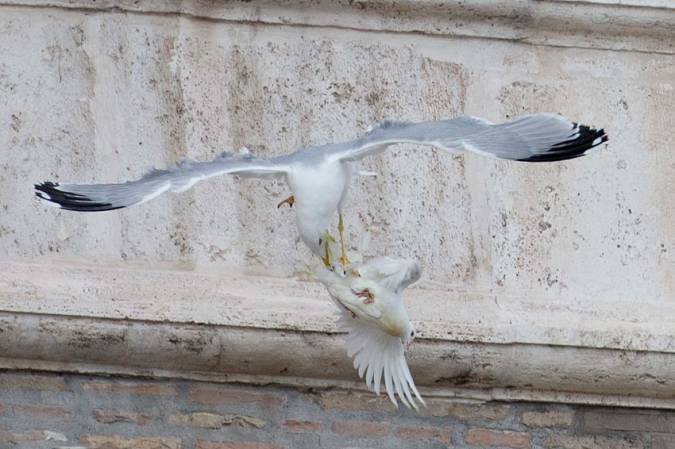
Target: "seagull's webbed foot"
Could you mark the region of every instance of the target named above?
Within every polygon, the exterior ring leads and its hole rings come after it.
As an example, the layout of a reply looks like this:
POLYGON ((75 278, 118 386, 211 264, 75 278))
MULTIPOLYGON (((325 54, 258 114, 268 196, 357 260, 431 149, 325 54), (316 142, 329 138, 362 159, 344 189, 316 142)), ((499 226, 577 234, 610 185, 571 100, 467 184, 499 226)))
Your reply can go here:
POLYGON ((292 208, 295 202, 295 200, 294 195, 289 196, 289 197, 278 203, 277 208, 280 208, 282 205, 287 204, 292 208))

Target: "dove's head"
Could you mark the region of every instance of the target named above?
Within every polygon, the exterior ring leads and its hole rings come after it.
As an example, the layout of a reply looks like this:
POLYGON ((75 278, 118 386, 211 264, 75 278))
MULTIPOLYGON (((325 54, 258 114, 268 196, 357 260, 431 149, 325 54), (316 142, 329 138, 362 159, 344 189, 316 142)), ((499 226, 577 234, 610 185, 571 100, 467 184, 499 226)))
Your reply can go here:
POLYGON ((415 336, 416 336, 416 332, 411 322, 409 321, 408 321, 403 334, 401 337, 401 340, 406 350, 407 350, 414 340, 415 336))

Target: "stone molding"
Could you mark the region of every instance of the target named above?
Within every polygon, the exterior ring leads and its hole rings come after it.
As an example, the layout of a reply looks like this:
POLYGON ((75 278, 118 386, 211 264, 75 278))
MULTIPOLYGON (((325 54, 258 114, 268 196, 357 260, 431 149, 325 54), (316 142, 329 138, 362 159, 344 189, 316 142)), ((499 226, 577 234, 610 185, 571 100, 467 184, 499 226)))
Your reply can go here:
POLYGON ((252 24, 323 27, 355 30, 498 39, 541 45, 675 54, 675 5, 667 0, 456 0, 434 1, 430 0, 358 1, 303 0, 228 2, 170 1, 137 2, 130 0, 104 0, 96 2, 81 0, 3 0, 0 6, 16 6, 54 8, 123 13, 172 14, 195 19, 252 24))
MULTIPOLYGON (((357 379, 334 324, 334 307, 318 283, 230 274, 207 274, 163 269, 142 270, 131 267, 106 267, 71 264, 38 265, 12 262, 0 264, 0 331, 0 368, 194 378, 298 385, 363 387, 357 379)), ((443 291, 444 310, 434 298, 439 292, 411 288, 406 299, 415 303, 412 316, 420 335, 408 357, 414 376, 427 395, 453 396, 483 400, 491 399, 609 404, 627 406, 674 408, 675 350, 667 330, 672 328, 672 312, 639 324, 639 316, 622 317, 597 310, 555 312, 555 306, 547 320, 538 308, 527 309, 525 300, 499 304, 488 294, 443 291), (422 316, 445 315, 443 321, 426 322, 422 316), (588 335, 589 317, 600 332, 588 335)))
MULTIPOLYGON (((196 378, 325 387, 336 385, 362 389, 335 328, 333 307, 322 287, 315 282, 228 273, 212 273, 134 266, 98 266, 79 261, 51 263, 0 262, 0 368, 196 378)), ((409 356, 411 369, 426 395, 444 395, 483 400, 517 400, 585 403, 628 406, 675 408, 675 306, 645 299, 638 305, 617 301, 564 302, 551 298, 504 297, 489 291, 467 291, 456 288, 422 286, 406 292, 420 337, 409 356)), ((675 54, 675 7, 666 0, 482 0, 442 1, 410 0, 347 2, 286 0, 244 2, 85 0, 0 0, 0 7, 67 11, 63 14, 141 14, 175 18, 178 28, 184 19, 198 24, 207 21, 249 26, 329 28, 335 30, 488 39, 548 46, 675 54)))

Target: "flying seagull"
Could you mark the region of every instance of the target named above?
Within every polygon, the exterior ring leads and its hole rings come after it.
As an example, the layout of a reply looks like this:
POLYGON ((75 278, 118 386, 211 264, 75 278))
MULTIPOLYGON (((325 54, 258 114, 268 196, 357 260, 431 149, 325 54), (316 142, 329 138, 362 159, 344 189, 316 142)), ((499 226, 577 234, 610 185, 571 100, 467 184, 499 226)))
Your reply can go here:
POLYGON ((418 409, 416 401, 425 404, 415 385, 406 361, 404 352, 415 338, 415 331, 402 301, 402 291, 420 278, 420 268, 414 260, 385 257, 378 257, 351 269, 346 276, 341 276, 333 270, 323 269, 317 275, 342 313, 337 323, 340 330, 347 332, 346 343, 348 357, 354 357, 354 366, 358 371, 359 377, 364 379, 369 389, 379 395, 382 379, 387 393, 391 401, 398 407, 395 394, 404 405, 418 409))
POLYGON ((393 144, 410 143, 434 147, 452 153, 467 151, 494 158, 528 162, 551 162, 579 157, 609 139, 604 131, 577 124, 559 115, 543 113, 523 116, 498 125, 474 116, 462 116, 446 120, 415 123, 386 121, 371 129, 363 136, 354 140, 308 147, 286 155, 267 159, 255 158, 247 150, 238 154, 225 153, 210 162, 198 162, 185 159, 175 167, 165 170, 154 169, 137 180, 118 184, 64 184, 45 182, 35 185, 35 193, 41 199, 67 210, 91 212, 112 210, 146 202, 166 192, 183 192, 202 180, 224 174, 257 177, 285 177, 293 195, 280 203, 295 206, 297 224, 301 238, 313 252, 322 258, 326 266, 332 266, 335 239, 329 233, 337 210, 341 249, 340 262, 345 268, 349 263, 345 249, 342 213, 351 175, 364 174, 355 168, 355 162, 367 156, 381 152, 393 144))

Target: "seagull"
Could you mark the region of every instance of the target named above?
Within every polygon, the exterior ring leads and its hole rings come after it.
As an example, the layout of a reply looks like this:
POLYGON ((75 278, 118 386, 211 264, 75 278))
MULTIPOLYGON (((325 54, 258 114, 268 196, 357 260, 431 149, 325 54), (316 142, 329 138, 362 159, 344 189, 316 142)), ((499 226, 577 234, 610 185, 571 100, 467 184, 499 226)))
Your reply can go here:
POLYGON ((324 285, 341 312, 338 322, 338 329, 347 332, 346 341, 347 353, 350 358, 354 356, 354 366, 358 371, 359 376, 365 380, 368 389, 379 395, 383 378, 386 391, 393 404, 398 408, 395 393, 404 405, 418 410, 417 400, 424 406, 424 402, 415 385, 405 358, 405 351, 415 338, 415 329, 410 321, 402 300, 402 293, 405 288, 419 279, 421 272, 416 260, 388 257, 377 257, 353 268, 346 276, 342 276, 334 271, 324 268, 317 273, 317 277, 324 285))
POLYGON ((336 241, 330 232, 336 211, 338 215, 337 227, 340 239, 340 262, 344 268, 350 265, 345 248, 343 212, 350 179, 354 175, 373 174, 357 170, 355 163, 364 157, 379 153, 394 144, 418 144, 452 153, 465 151, 493 158, 527 162, 549 162, 578 158, 609 139, 605 131, 577 124, 557 114, 539 113, 519 117, 504 123, 494 124, 484 119, 472 116, 462 116, 445 120, 414 123, 408 122, 386 121, 370 129, 365 135, 353 140, 307 147, 286 155, 265 159, 252 156, 247 149, 237 153, 224 153, 212 161, 201 162, 185 159, 174 167, 164 170, 153 169, 137 180, 116 184, 60 184, 51 181, 34 185, 36 197, 62 209, 87 212, 113 210, 147 202, 166 192, 183 192, 202 180, 225 174, 233 174, 246 177, 281 177, 285 179, 293 195, 279 203, 277 207, 287 204, 295 209, 299 234, 306 245, 323 260, 324 266, 335 268, 334 259, 336 241))

